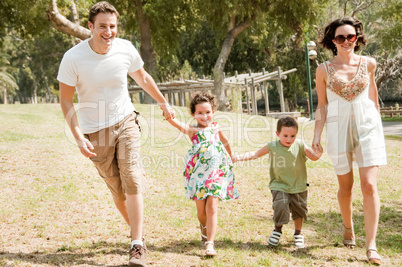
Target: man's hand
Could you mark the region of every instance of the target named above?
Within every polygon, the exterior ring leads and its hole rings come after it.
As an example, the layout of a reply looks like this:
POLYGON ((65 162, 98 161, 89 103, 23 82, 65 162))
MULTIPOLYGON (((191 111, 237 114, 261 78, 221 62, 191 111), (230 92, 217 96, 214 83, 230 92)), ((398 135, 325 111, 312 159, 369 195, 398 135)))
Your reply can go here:
POLYGON ((94 157, 97 155, 89 150, 94 150, 94 148, 88 139, 84 138, 82 139, 76 140, 77 144, 78 145, 81 152, 85 157, 94 157))
POLYGON ((163 112, 163 116, 164 116, 166 120, 174 119, 175 117, 175 113, 174 109, 168 104, 167 103, 163 104, 159 104, 159 105, 163 112))

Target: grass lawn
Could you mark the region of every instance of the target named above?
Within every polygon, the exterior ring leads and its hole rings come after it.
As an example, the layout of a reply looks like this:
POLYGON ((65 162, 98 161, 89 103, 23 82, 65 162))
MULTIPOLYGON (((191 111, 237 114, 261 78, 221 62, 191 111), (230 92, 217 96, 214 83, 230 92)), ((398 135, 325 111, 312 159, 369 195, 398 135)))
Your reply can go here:
MULTIPOLYGON (((292 245, 293 224, 286 225, 279 246, 275 249, 267 246, 267 237, 273 228, 271 195, 268 188, 269 181, 268 156, 254 161, 236 163, 235 169, 237 185, 241 196, 239 200, 220 202, 218 214, 219 224, 215 244, 219 255, 212 259, 203 257, 204 247, 201 243, 194 202, 185 199, 182 181, 183 159, 190 146, 190 140, 163 120, 159 108, 148 105, 135 105, 141 113, 143 162, 147 173, 147 192, 145 196, 145 235, 149 251, 148 264, 153 266, 366 266, 362 197, 358 174, 355 179, 354 194, 354 217, 357 245, 353 251, 342 246, 342 223, 336 198, 337 186, 336 177, 326 154, 317 162, 308 161, 309 187, 309 220, 304 223, 303 231, 307 245, 305 249, 295 249, 292 245)), ((59 105, 55 104, 35 105, 0 105, 0 266, 125 266, 128 261, 129 229, 114 206, 110 193, 90 161, 81 155, 64 120, 59 105)), ((380 253, 383 257, 384 266, 402 266, 402 169, 401 165, 402 137, 393 136, 386 138, 388 165, 381 167, 378 176, 378 185, 381 201, 381 214, 377 239, 380 253)), ((275 120, 262 117, 216 112, 215 116, 229 138, 234 151, 238 153, 257 149, 275 139, 275 120)), ((307 122, 300 125, 299 137, 311 144, 314 125, 307 122)), ((177 117, 181 120, 192 121, 186 109, 177 108, 177 117)))

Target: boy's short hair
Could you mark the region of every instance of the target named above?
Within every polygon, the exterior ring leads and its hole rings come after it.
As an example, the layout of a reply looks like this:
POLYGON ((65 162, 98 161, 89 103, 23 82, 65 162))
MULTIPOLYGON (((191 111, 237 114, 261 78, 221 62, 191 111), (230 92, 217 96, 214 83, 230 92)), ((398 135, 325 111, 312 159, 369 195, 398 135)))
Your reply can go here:
POLYGON ((89 20, 93 25, 94 23, 95 17, 100 13, 111 13, 116 15, 118 21, 119 17, 119 14, 115 7, 106 1, 102 1, 95 4, 90 8, 89 13, 89 20))
POLYGON ((292 117, 282 117, 284 118, 280 118, 277 123, 277 132, 280 133, 283 126, 284 127, 292 127, 296 129, 298 132, 298 124, 296 120, 292 117))

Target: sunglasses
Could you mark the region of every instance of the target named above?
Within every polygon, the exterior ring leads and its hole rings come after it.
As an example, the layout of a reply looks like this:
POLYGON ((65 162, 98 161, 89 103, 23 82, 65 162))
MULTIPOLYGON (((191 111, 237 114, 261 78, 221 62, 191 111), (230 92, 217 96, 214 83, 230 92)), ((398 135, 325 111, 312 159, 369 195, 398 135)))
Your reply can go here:
POLYGON ((348 40, 348 42, 352 42, 356 41, 357 37, 357 35, 355 34, 350 34, 346 36, 341 35, 337 35, 335 38, 335 42, 339 44, 340 44, 344 43, 345 40, 348 40))

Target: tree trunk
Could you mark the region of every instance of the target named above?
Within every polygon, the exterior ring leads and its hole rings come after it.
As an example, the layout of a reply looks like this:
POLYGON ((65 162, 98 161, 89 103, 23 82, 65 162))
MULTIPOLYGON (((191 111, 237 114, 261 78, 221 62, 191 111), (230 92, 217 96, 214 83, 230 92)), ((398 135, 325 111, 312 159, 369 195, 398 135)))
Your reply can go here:
MULTIPOLYGON (((139 21, 140 33, 140 52, 141 56, 144 61, 144 68, 156 81, 157 73, 157 55, 152 45, 151 36, 151 32, 150 23, 148 18, 143 12, 143 0, 136 0, 137 16, 139 21)), ((147 103, 154 103, 155 101, 149 95, 145 93, 144 102, 147 103)))
POLYGON ((236 26, 235 26, 234 16, 232 16, 230 23, 229 30, 227 33, 221 49, 221 51, 215 64, 213 72, 214 76, 214 92, 218 100, 219 110, 223 111, 226 110, 226 99, 224 93, 223 87, 224 77, 224 68, 232 47, 235 39, 237 35, 250 26, 250 21, 245 21, 236 26))
POLYGON ((7 100, 7 89, 5 85, 4 84, 3 91, 3 104, 7 104, 8 103, 7 100))
POLYGON ((82 40, 88 39, 91 35, 91 34, 90 30, 72 22, 59 13, 57 6, 57 0, 52 0, 49 10, 47 12, 47 16, 48 18, 56 29, 61 32, 65 33, 78 38, 82 40))

